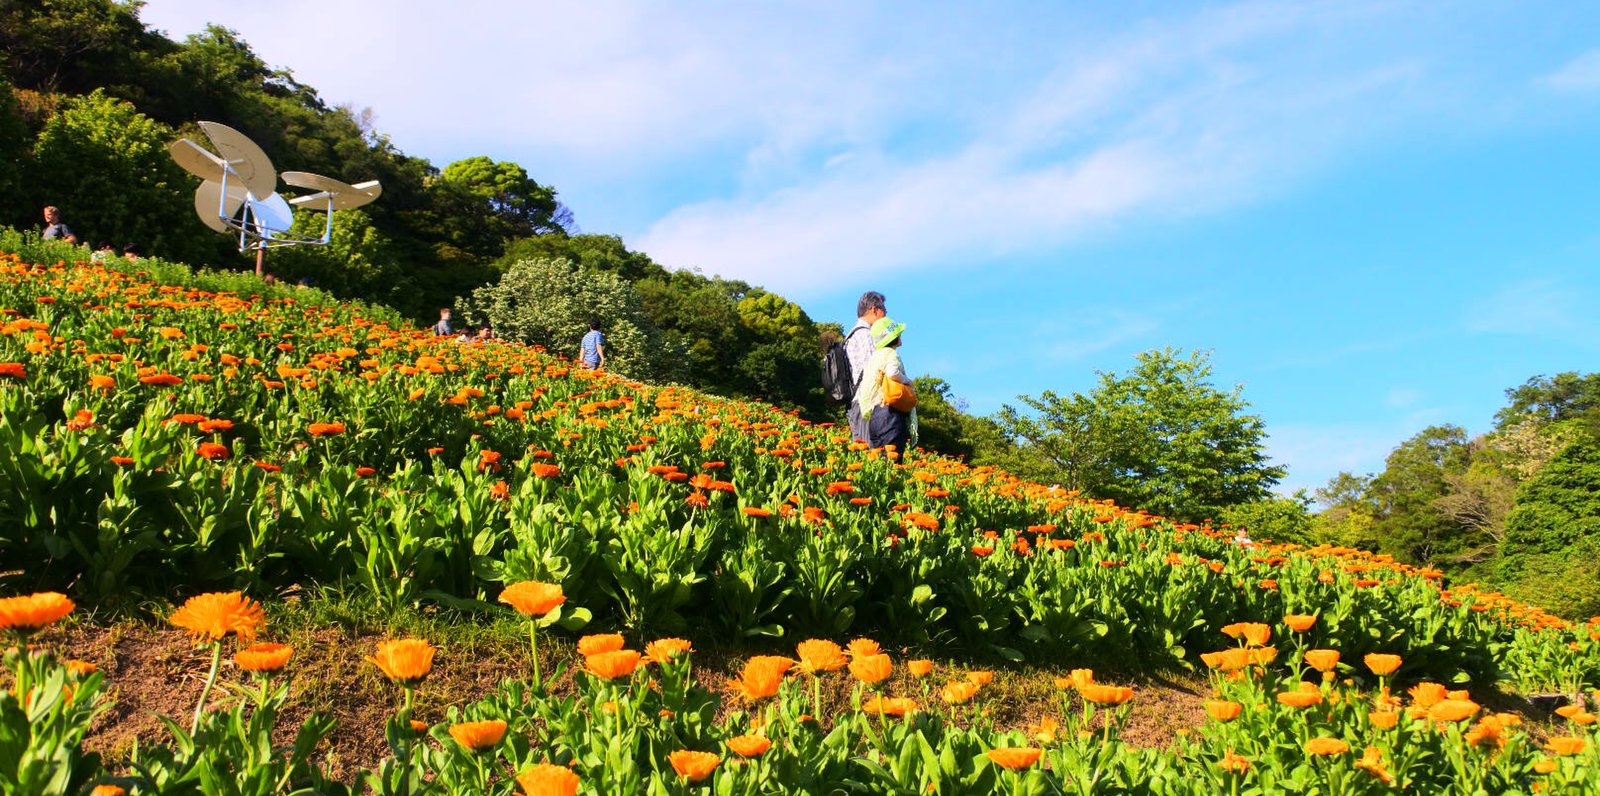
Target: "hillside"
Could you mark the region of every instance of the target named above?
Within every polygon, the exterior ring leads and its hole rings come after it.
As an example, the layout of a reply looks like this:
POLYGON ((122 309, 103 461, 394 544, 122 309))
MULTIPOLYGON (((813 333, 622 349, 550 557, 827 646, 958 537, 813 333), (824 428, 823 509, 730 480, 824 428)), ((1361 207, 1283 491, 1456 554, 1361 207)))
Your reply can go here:
MULTIPOLYGON (((1331 734, 1363 744, 1368 712, 1385 709, 1357 689, 1432 680, 1488 697, 1502 684, 1526 694, 1600 686, 1600 632, 1373 554, 1344 549, 1246 546, 1210 526, 1184 525, 925 453, 862 450, 836 430, 763 406, 584 371, 538 349, 506 344, 461 345, 416 331, 388 311, 153 261, 86 264, 75 249, 10 236, 0 242, 11 258, 0 270, 0 444, 8 454, 0 479, 0 560, 27 563, 0 573, 7 593, 64 591, 81 605, 120 609, 233 589, 265 601, 310 591, 399 613, 421 606, 466 616, 510 613, 496 602, 508 585, 531 580, 558 586, 565 601, 546 617, 547 633, 617 630, 616 645, 676 635, 784 650, 800 639, 863 638, 934 657, 993 663, 1011 659, 1124 674, 1212 668, 1219 693, 1249 705, 1321 668, 1329 672, 1315 701, 1337 707, 1324 716, 1258 708, 1245 725, 1220 721, 1171 749, 1136 751, 1106 733, 1099 744, 1070 732, 1078 706, 1099 703, 1117 717, 1128 697, 1077 684, 1048 765, 1030 770, 1026 782, 1069 782, 1088 755, 1153 788, 1156 767, 1194 767, 1218 783, 1239 772, 1215 766, 1245 738, 1264 733, 1331 734)), ((579 676, 573 697, 529 700, 516 680, 433 729, 439 750, 383 763, 448 781, 477 781, 445 725, 495 715, 548 739, 544 750, 506 749, 508 765, 571 760, 598 791, 662 781, 668 747, 702 749, 740 731, 765 727, 783 762, 842 782, 993 783, 1012 775, 983 748, 1035 742, 956 708, 946 717, 925 689, 917 721, 885 727, 849 710, 808 736, 805 680, 784 680, 777 713, 718 712, 716 699, 663 652, 658 690, 621 672, 579 676), (604 729, 569 699, 632 705, 660 719, 628 726, 628 739, 583 751, 604 729), (918 742, 942 763, 915 763, 918 742)), ((1398 766, 1424 776, 1426 756, 1464 754, 1459 735, 1429 735, 1428 695, 1412 695, 1424 709, 1417 727, 1387 741, 1398 766)), ((1252 753, 1258 783, 1332 775, 1274 745, 1252 753)), ((762 766, 722 768, 715 781, 769 792, 762 766)), ((1495 762, 1515 782, 1537 763, 1531 742, 1495 762)), ((906 664, 859 647, 854 659, 896 669, 906 664)), ((268 710, 265 691, 232 709, 268 710)), ((316 765, 303 761, 292 777, 316 779, 316 765)), ((16 678, 51 678, 17 662, 16 678)), ((864 686, 884 679, 851 667, 864 686)))

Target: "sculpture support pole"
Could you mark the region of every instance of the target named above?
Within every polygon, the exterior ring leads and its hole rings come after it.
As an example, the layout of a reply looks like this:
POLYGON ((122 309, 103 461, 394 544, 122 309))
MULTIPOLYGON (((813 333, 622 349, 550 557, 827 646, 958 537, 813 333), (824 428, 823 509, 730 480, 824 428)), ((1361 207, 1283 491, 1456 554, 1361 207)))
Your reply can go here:
POLYGON ((264 263, 265 247, 263 246, 256 249, 256 259, 255 272, 258 277, 263 275, 264 271, 264 263))

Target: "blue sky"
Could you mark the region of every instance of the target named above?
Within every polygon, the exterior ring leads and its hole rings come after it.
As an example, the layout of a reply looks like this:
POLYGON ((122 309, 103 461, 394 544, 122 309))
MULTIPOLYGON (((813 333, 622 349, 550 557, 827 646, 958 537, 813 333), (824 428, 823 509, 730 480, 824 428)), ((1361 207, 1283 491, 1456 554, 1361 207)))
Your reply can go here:
POLYGON ((1600 6, 1590 2, 1066 3, 436 3, 284 0, 268 5, 151 0, 142 17, 178 39, 213 21, 239 31, 264 59, 318 88, 327 101, 374 109, 378 131, 438 165, 479 154, 517 162, 560 191, 585 231, 616 234, 669 267, 691 267, 768 286, 803 304, 815 319, 848 322, 861 290, 881 289, 907 331, 907 365, 946 378, 974 412, 989 413, 1023 393, 1088 391, 1101 371, 1126 371, 1138 351, 1169 346, 1210 351, 1218 385, 1238 385, 1268 426, 1270 453, 1291 469, 1284 487, 1318 486, 1339 470, 1376 471, 1392 446, 1430 424, 1451 422, 1482 433, 1509 388, 1537 374, 1594 370, 1600 346, 1600 24, 1600 6))

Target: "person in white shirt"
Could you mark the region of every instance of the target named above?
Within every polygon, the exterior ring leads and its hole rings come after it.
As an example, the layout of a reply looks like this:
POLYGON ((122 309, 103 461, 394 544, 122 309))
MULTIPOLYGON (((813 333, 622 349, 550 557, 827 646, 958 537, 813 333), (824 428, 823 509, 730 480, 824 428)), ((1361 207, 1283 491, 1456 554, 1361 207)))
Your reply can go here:
MULTIPOLYGON (((875 291, 868 291, 859 298, 857 311, 858 315, 857 322, 846 335, 845 346, 850 365, 853 382, 852 393, 859 388, 864 370, 875 349, 872 341, 871 328, 874 323, 886 317, 886 305, 884 295, 875 291)), ((847 413, 852 439, 864 442, 869 442, 870 431, 862 416, 856 401, 852 400, 847 408, 847 413)))

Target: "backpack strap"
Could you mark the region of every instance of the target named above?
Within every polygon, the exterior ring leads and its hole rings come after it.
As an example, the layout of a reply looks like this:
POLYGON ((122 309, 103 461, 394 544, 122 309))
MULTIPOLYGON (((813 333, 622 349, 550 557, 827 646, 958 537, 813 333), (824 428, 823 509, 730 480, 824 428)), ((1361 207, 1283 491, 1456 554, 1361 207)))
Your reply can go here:
MULTIPOLYGON (((870 331, 868 327, 856 326, 845 336, 843 344, 846 350, 846 361, 848 362, 849 341, 853 338, 854 334, 865 330, 870 331)), ((854 392, 858 389, 864 373, 855 373, 852 368, 851 379, 851 391, 853 396, 854 392)), ((867 364, 863 363, 863 370, 867 364)))

